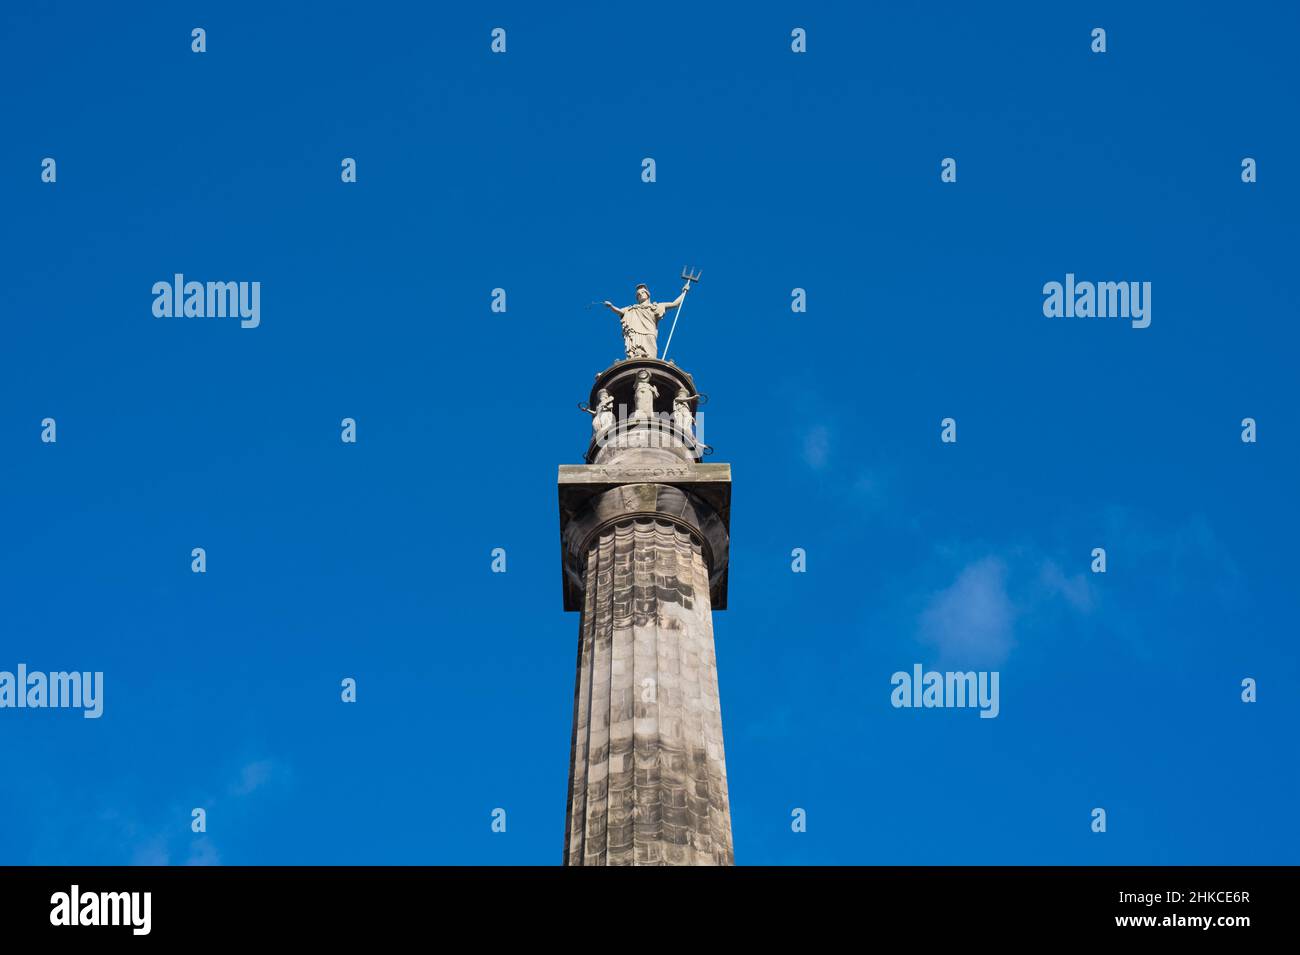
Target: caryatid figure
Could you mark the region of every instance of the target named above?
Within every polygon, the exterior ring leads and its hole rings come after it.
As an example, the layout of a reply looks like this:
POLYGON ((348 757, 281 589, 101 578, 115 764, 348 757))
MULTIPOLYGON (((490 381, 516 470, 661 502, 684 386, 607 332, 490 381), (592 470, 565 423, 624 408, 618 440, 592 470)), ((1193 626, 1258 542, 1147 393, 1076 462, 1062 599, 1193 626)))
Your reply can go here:
POLYGON ((601 388, 597 394, 597 406, 593 409, 583 407, 587 412, 593 416, 593 433, 598 435, 615 425, 615 417, 613 412, 614 400, 607 389, 601 388))
POLYGON ((672 416, 675 426, 689 439, 694 440, 694 417, 691 407, 692 403, 699 400, 700 395, 692 395, 684 388, 679 388, 674 398, 672 416))
POLYGON ((627 358, 657 358, 657 326, 668 310, 680 307, 691 285, 687 281, 678 297, 670 303, 657 303, 652 301, 648 288, 644 283, 636 286, 636 304, 619 309, 607 300, 603 304, 620 316, 624 338, 627 358))
POLYGON ((649 371, 643 369, 637 372, 634 390, 634 412, 632 416, 634 420, 654 417, 653 401, 659 394, 657 387, 652 384, 649 371))

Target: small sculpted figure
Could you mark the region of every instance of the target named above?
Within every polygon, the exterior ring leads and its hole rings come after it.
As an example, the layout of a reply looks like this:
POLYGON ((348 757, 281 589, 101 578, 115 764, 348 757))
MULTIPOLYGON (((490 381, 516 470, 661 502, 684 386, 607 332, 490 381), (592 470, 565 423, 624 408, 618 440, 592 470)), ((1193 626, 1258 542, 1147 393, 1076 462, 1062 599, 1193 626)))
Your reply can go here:
POLYGON ((583 409, 593 416, 593 433, 599 434, 615 425, 615 416, 613 411, 614 400, 607 389, 602 388, 597 393, 597 404, 595 408, 589 408, 583 409))

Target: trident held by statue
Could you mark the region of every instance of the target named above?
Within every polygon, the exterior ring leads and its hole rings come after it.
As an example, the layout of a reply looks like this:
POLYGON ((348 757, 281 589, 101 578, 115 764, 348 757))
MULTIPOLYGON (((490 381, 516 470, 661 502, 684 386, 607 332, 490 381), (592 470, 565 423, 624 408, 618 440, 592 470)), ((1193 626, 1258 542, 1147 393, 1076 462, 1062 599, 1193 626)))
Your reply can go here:
MULTIPOLYGON (((684 291, 689 291, 692 283, 699 281, 702 273, 700 270, 695 270, 688 266, 682 270, 681 277, 685 282, 684 291)), ((665 345, 662 360, 667 361, 667 357, 677 322, 681 315, 684 305, 684 301, 676 311, 668 339, 665 345)))

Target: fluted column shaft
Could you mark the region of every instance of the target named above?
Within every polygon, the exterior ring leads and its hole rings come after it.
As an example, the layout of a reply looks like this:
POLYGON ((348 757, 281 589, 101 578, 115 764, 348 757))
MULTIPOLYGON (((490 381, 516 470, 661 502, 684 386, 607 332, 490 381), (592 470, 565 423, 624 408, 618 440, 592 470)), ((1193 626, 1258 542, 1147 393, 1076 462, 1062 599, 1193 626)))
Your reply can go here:
POLYGON ((576 684, 564 863, 572 865, 728 865, 734 863, 711 612, 709 572, 699 539, 677 523, 642 515, 612 524, 593 535, 587 548, 576 684))

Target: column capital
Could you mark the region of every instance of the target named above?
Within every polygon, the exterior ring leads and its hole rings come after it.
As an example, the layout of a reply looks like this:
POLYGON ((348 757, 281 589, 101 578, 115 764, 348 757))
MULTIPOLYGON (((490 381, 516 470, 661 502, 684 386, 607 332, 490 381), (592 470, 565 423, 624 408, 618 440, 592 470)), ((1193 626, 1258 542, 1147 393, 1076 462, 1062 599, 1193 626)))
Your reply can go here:
POLYGON ((714 610, 726 609, 731 479, 730 464, 674 464, 638 466, 595 465, 560 465, 558 482, 563 576, 564 610, 582 611, 589 542, 606 527, 631 519, 641 518, 666 521, 687 530, 699 544, 709 571, 710 601, 714 610))

